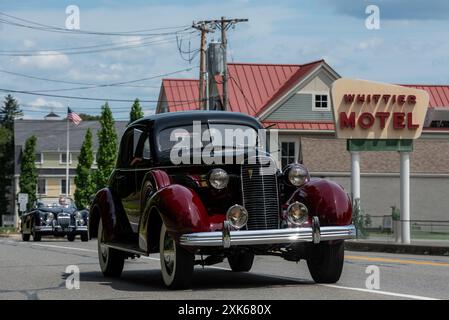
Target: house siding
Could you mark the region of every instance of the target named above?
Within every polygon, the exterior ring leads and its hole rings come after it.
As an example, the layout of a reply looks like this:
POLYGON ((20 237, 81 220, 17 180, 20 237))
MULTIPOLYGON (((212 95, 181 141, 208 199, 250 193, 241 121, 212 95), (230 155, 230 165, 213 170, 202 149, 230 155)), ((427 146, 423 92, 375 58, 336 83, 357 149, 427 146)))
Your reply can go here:
POLYGON ((332 111, 314 111, 312 107, 313 97, 311 93, 297 93, 291 97, 276 110, 266 118, 271 121, 282 120, 288 120, 292 121, 296 120, 303 121, 333 121, 332 111))

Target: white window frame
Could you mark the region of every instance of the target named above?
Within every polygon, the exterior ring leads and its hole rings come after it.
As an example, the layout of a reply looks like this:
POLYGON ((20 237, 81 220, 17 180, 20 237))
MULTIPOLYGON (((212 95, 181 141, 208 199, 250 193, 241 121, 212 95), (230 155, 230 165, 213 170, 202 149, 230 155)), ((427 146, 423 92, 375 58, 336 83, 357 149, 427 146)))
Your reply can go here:
MULTIPOLYGON (((65 181, 66 179, 65 177, 60 179, 60 195, 64 195, 67 193, 63 193, 63 185, 62 181, 65 181)), ((68 186, 69 190, 68 191, 68 195, 71 195, 71 179, 69 176, 69 182, 68 186)), ((66 184, 64 182, 64 188, 66 184)))
POLYGON ((42 178, 38 177, 36 185, 36 194, 38 195, 42 195, 44 196, 48 194, 48 179, 46 178, 42 178), (41 193, 37 192, 39 191, 38 185, 39 187, 38 182, 40 180, 44 180, 45 182, 45 193, 41 193))
POLYGON ((97 152, 94 152, 93 155, 93 163, 91 164, 96 165, 97 165, 97 152))
POLYGON ((35 154, 40 154, 41 156, 39 157, 41 157, 40 161, 35 161, 35 164, 43 164, 44 162, 44 154, 43 152, 39 152, 35 154))
MULTIPOLYGON (((59 156, 59 164, 64 164, 64 165, 68 163, 62 161, 62 156, 66 154, 67 153, 60 153, 59 156)), ((69 165, 72 164, 72 153, 69 153, 69 165)))

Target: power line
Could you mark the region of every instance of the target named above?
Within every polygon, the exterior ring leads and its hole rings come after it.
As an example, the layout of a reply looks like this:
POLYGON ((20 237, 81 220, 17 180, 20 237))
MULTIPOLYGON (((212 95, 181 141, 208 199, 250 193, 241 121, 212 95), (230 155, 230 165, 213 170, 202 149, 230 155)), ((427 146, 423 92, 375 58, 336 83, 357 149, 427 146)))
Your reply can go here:
MULTIPOLYGON (((15 72, 7 70, 1 69, 0 70, 1 73, 9 74, 15 76, 32 79, 37 80, 65 84, 81 85, 86 86, 97 86, 103 84, 85 82, 71 81, 47 78, 15 72)), ((160 84, 156 86, 146 85, 118 85, 114 84, 114 86, 124 87, 137 88, 160 88, 161 86, 160 84)), ((166 85, 164 86, 171 87, 193 86, 197 86, 197 83, 193 83, 183 84, 185 83, 177 85, 166 85)), ((189 71, 192 69, 190 68, 186 69, 180 70, 178 72, 189 71)), ((176 71, 168 75, 174 74, 177 73, 176 71)), ((166 76, 168 74, 160 76, 166 76)))
MULTIPOLYGON (((76 96, 57 95, 53 94, 46 94, 20 90, 14 90, 10 89, 0 88, 0 91, 8 93, 14 93, 31 95, 38 96, 52 97, 57 98, 61 98, 77 100, 99 101, 116 102, 134 102, 134 100, 126 99, 101 98, 84 97, 76 96)), ((198 102, 198 99, 194 99, 192 100, 180 100, 176 101, 176 100, 171 101, 165 100, 166 101, 158 100, 140 100, 140 102, 149 102, 147 103, 158 102, 198 102)))
POLYGON ((99 49, 95 49, 72 51, 42 51, 27 53, 8 53, 0 52, 0 56, 48 56, 69 55, 88 54, 93 53, 97 53, 111 51, 125 50, 146 47, 156 44, 162 44, 174 42, 176 41, 176 37, 171 39, 161 39, 150 41, 143 42, 136 44, 119 44, 112 46, 99 49))
POLYGON ((190 71, 198 67, 196 66, 197 67, 192 67, 168 73, 153 76, 149 77, 120 82, 105 84, 93 84, 86 86, 80 87, 64 88, 60 89, 38 90, 28 91, 26 92, 34 93, 57 92, 67 91, 80 90, 99 88, 110 87, 114 87, 123 86, 130 83, 140 82, 164 77, 183 72, 190 71))
MULTIPOLYGON (((115 42, 111 42, 105 43, 86 46, 73 47, 63 48, 40 49, 18 50, 4 50, 0 52, 3 54, 34 54, 32 53, 40 54, 41 52, 56 51, 65 52, 63 51, 75 50, 90 49, 95 48, 115 46, 123 44, 131 43, 135 43, 139 44, 143 41, 152 39, 154 37, 141 37, 143 38, 124 41, 119 43, 115 42)), ((163 39, 157 39, 160 40, 165 40, 163 39)), ((193 32, 187 33, 189 34, 193 32)))
POLYGON ((94 35, 113 36, 156 36, 172 34, 176 34, 177 32, 189 29, 188 25, 177 26, 167 27, 162 27, 150 29, 137 30, 131 31, 107 32, 96 31, 88 30, 75 30, 58 27, 44 24, 40 23, 1 12, 0 11, 0 15, 13 19, 13 21, 3 18, 0 18, 1 22, 19 27, 51 32, 74 34, 94 35), (179 29, 178 31, 165 32, 161 33, 147 33, 149 32, 165 30, 170 30, 172 29, 176 30, 179 29), (16 22, 14 20, 23 22, 28 24, 16 22))

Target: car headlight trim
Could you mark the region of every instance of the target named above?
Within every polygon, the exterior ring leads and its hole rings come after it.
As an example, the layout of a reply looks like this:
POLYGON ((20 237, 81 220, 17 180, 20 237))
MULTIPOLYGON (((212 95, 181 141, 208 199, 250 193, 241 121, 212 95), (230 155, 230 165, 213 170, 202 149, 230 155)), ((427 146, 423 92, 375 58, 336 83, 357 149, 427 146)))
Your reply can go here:
POLYGON ((287 168, 285 173, 288 179, 288 182, 294 186, 298 187, 303 185, 305 183, 310 179, 309 173, 305 166, 300 164, 293 164, 287 168))
POLYGON ((308 219, 308 209, 303 203, 296 201, 294 203, 290 204, 287 210, 287 215, 288 219, 292 224, 296 225, 300 225, 307 221, 308 219))
POLYGON ((209 175, 209 182, 211 186, 218 190, 220 190, 226 188, 228 184, 229 180, 229 176, 225 170, 218 168, 211 170, 210 174, 209 175))
POLYGON ((46 217, 46 221, 45 221, 47 225, 51 223, 54 219, 54 217, 53 213, 49 212, 51 213, 48 213, 46 217))
POLYGON ((226 214, 226 220, 228 220, 234 228, 239 229, 240 229, 246 225, 248 221, 248 212, 243 206, 236 204, 229 208, 226 214))

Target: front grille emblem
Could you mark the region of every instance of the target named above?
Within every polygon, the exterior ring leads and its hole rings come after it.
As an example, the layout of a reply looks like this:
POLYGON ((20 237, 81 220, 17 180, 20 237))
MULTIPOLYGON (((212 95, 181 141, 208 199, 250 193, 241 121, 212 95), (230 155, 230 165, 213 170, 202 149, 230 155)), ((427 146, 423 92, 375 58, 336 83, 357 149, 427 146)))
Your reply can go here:
POLYGON ((250 179, 252 179, 253 171, 253 169, 248 169, 248 174, 250 179))

